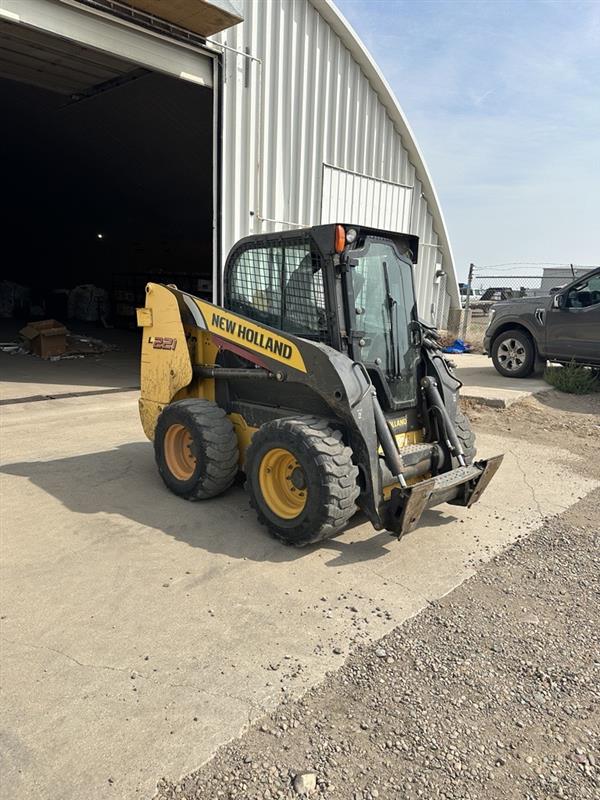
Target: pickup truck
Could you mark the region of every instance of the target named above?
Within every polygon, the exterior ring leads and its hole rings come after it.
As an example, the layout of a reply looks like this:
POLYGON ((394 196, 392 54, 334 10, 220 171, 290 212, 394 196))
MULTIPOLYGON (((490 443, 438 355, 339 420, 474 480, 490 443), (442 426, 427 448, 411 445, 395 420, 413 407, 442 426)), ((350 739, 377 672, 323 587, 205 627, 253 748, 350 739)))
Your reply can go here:
POLYGON ((523 378, 529 376, 539 362, 551 361, 561 363, 574 362, 600 368, 600 267, 589 272, 547 296, 515 298, 494 304, 490 311, 490 321, 484 336, 484 352, 490 356, 498 372, 506 377, 523 378))

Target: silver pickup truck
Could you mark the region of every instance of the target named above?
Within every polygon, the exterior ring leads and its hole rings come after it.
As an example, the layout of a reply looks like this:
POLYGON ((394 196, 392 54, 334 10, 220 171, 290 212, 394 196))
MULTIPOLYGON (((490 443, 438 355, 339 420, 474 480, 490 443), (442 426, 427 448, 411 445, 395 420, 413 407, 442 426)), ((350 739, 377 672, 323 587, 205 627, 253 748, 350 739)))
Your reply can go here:
POLYGON ((484 336, 484 352, 490 356, 498 372, 507 377, 523 378, 531 374, 537 363, 549 360, 561 363, 577 362, 581 364, 600 367, 600 268, 591 271, 547 296, 516 298, 496 303, 490 310, 490 322, 484 336))

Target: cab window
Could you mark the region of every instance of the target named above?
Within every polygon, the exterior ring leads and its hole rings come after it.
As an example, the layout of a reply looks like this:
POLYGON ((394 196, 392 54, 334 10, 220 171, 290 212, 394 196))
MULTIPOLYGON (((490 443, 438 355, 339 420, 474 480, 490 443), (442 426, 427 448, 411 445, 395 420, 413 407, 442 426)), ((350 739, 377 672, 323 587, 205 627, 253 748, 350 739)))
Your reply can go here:
POLYGON ((303 241, 279 243, 266 247, 249 247, 235 256, 229 271, 226 295, 226 304, 229 309, 276 328, 310 338, 324 339, 327 332, 327 323, 323 277, 320 260, 317 254, 311 249, 310 242, 303 241))

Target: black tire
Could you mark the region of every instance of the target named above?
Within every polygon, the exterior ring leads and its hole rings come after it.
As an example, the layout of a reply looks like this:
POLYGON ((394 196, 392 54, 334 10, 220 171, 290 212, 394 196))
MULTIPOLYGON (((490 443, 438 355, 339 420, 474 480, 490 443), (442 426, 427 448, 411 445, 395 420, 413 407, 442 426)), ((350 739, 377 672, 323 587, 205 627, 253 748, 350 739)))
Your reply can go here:
MULTIPOLYGON (((359 495, 358 468, 352 461, 352 450, 343 443, 341 433, 329 427, 325 421, 317 417, 304 416, 276 420, 265 424, 255 433, 246 454, 245 468, 247 479, 246 485, 251 505, 256 511, 260 522, 266 526, 273 535, 289 544, 303 546, 331 537, 341 530, 357 510, 356 501, 359 495), (275 513, 265 498, 261 485, 263 461, 267 455, 275 453, 279 448, 292 455, 299 470, 300 491, 305 490, 305 505, 295 517, 285 519, 275 513)), ((291 486, 293 474, 288 479, 291 486)))
POLYGON ((160 414, 155 431, 154 445, 156 461, 163 481, 172 492, 188 500, 203 500, 219 495, 231 485, 237 474, 239 457, 237 439, 233 426, 223 410, 212 401, 201 399, 185 399, 166 406, 160 414), (172 443, 178 441, 177 447, 172 443))
POLYGON ((530 375, 535 367, 536 359, 536 349, 532 337, 524 329, 511 329, 498 334, 493 341, 491 349, 492 360, 496 369, 502 376, 514 378, 524 378, 530 375))
POLYGON ((456 411, 455 424, 455 428, 459 439, 463 448, 467 464, 472 464, 476 455, 476 437, 471 425, 470 421, 460 409, 456 411))

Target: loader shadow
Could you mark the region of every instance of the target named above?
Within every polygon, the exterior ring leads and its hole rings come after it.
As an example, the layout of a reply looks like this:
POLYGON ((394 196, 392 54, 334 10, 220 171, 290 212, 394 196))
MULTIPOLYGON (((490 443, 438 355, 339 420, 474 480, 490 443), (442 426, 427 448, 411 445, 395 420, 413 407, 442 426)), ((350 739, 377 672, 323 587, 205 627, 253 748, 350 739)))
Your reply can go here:
POLYGON ((336 537, 327 540, 316 546, 331 551, 337 551, 338 555, 326 562, 328 566, 333 567, 374 560, 383 557, 393 548, 401 547, 403 542, 411 540, 413 536, 426 536, 424 528, 437 527, 453 523, 457 520, 451 513, 437 509, 429 509, 422 514, 420 526, 403 537, 400 544, 394 535, 386 531, 375 532, 365 514, 359 512, 354 516, 345 530, 336 537), (372 532, 366 539, 360 528, 363 524, 370 526, 372 532), (344 536, 345 540, 356 531, 360 538, 343 541, 338 537, 344 536))
MULTIPOLYGON (((358 513, 338 538, 300 549, 288 546, 271 537, 257 521, 246 494, 240 485, 235 485, 222 496, 210 500, 192 503, 177 497, 167 490, 159 477, 154 460, 152 446, 146 442, 136 442, 122 445, 110 450, 45 461, 34 460, 4 465, 0 472, 24 478, 61 502, 68 510, 78 514, 117 515, 145 528, 149 537, 162 534, 213 553, 260 562, 293 562, 319 549, 337 553, 331 561, 326 558, 326 565, 338 566, 385 557, 391 547, 399 547, 395 539, 385 532, 376 533, 370 528, 367 535, 361 526, 370 524, 364 515, 358 513)), ((441 525, 454 521, 453 516, 433 509, 423 516, 423 525, 441 525)))

